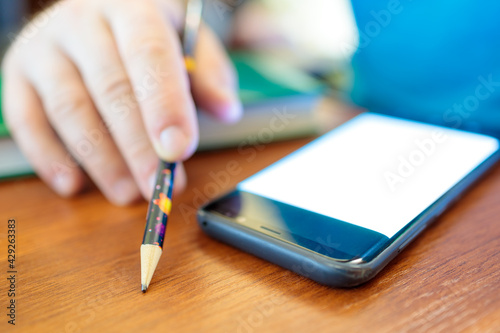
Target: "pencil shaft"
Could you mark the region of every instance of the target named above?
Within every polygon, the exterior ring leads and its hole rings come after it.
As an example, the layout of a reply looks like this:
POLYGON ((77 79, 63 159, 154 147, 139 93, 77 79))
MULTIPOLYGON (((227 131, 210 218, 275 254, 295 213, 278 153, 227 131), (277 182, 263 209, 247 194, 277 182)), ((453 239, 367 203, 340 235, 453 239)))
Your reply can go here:
POLYGON ((153 195, 148 210, 147 221, 142 244, 146 245, 147 244, 156 245, 162 248, 163 246, 165 232, 172 205, 172 194, 175 168, 176 164, 160 161, 158 167, 156 177, 156 182, 153 195))
MULTIPOLYGON (((194 58, 195 52, 195 48, 197 43, 198 33, 199 27, 201 23, 203 8, 203 0, 191 0, 187 2, 185 25, 184 27, 183 38, 183 52, 186 57, 194 58)), ((189 65, 188 70, 189 72, 189 65)))
MULTIPOLYGON (((156 176, 156 182, 152 199, 149 206, 148 211, 145 231, 141 248, 141 288, 143 292, 146 292, 157 265, 162 252, 165 232, 172 205, 172 194, 175 168, 176 164, 160 161, 156 176)), ((195 47, 202 16, 203 8, 203 0, 188 0, 186 14, 186 23, 184 29, 184 40, 183 47, 186 70, 190 78, 196 67, 196 63, 194 59, 195 47)))

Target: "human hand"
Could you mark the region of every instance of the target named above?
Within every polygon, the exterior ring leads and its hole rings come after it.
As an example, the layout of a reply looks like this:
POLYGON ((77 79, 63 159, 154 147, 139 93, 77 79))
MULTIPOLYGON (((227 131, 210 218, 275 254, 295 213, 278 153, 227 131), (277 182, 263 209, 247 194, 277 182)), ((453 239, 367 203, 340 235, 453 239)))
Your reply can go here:
MULTIPOLYGON (((4 84, 3 99, 4 118, 13 137, 39 176, 60 195, 69 196, 79 192, 86 184, 88 175, 111 202, 121 205, 130 203, 142 196, 149 199, 159 157, 168 161, 182 161, 189 157, 197 147, 198 131, 193 97, 199 107, 224 122, 234 122, 241 116, 242 110, 237 98, 235 73, 220 43, 207 27, 201 27, 196 54, 197 67, 192 76, 191 88, 184 66, 182 50, 177 32, 183 24, 183 10, 175 0, 65 0, 38 15, 38 24, 29 24, 7 52, 3 65, 4 84)), ((180 164, 176 176, 176 192, 184 187, 187 178, 180 164)))

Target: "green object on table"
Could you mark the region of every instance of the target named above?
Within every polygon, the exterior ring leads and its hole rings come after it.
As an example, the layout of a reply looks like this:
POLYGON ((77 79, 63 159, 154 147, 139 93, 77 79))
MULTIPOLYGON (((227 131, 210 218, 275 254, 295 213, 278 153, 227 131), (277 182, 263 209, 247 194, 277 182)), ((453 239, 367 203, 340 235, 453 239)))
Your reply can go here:
POLYGON ((239 79, 239 96, 243 104, 246 105, 266 100, 303 95, 317 95, 324 91, 324 86, 317 80, 299 69, 292 66, 287 62, 275 56, 264 54, 245 52, 232 52, 230 57, 236 69, 239 79))

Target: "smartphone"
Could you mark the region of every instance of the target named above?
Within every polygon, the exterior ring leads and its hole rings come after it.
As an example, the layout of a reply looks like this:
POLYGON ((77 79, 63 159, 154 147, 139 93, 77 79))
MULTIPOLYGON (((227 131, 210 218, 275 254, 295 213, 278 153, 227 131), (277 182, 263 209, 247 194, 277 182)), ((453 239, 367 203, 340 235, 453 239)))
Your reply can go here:
POLYGON ((356 286, 372 278, 499 159, 499 141, 494 137, 426 124, 367 112, 356 117, 240 183, 234 190, 206 205, 198 211, 198 220, 201 227, 208 235, 325 285, 337 287, 356 286))

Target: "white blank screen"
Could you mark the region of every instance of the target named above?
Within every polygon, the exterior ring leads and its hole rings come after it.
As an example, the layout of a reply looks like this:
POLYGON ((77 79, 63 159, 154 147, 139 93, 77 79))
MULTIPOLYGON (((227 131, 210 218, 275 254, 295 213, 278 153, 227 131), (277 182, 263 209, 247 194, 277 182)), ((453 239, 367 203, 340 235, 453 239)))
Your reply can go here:
POLYGON ((391 237, 497 150, 499 145, 497 140, 490 137, 368 113, 365 113, 325 135, 239 184, 238 189, 370 229, 391 237))

